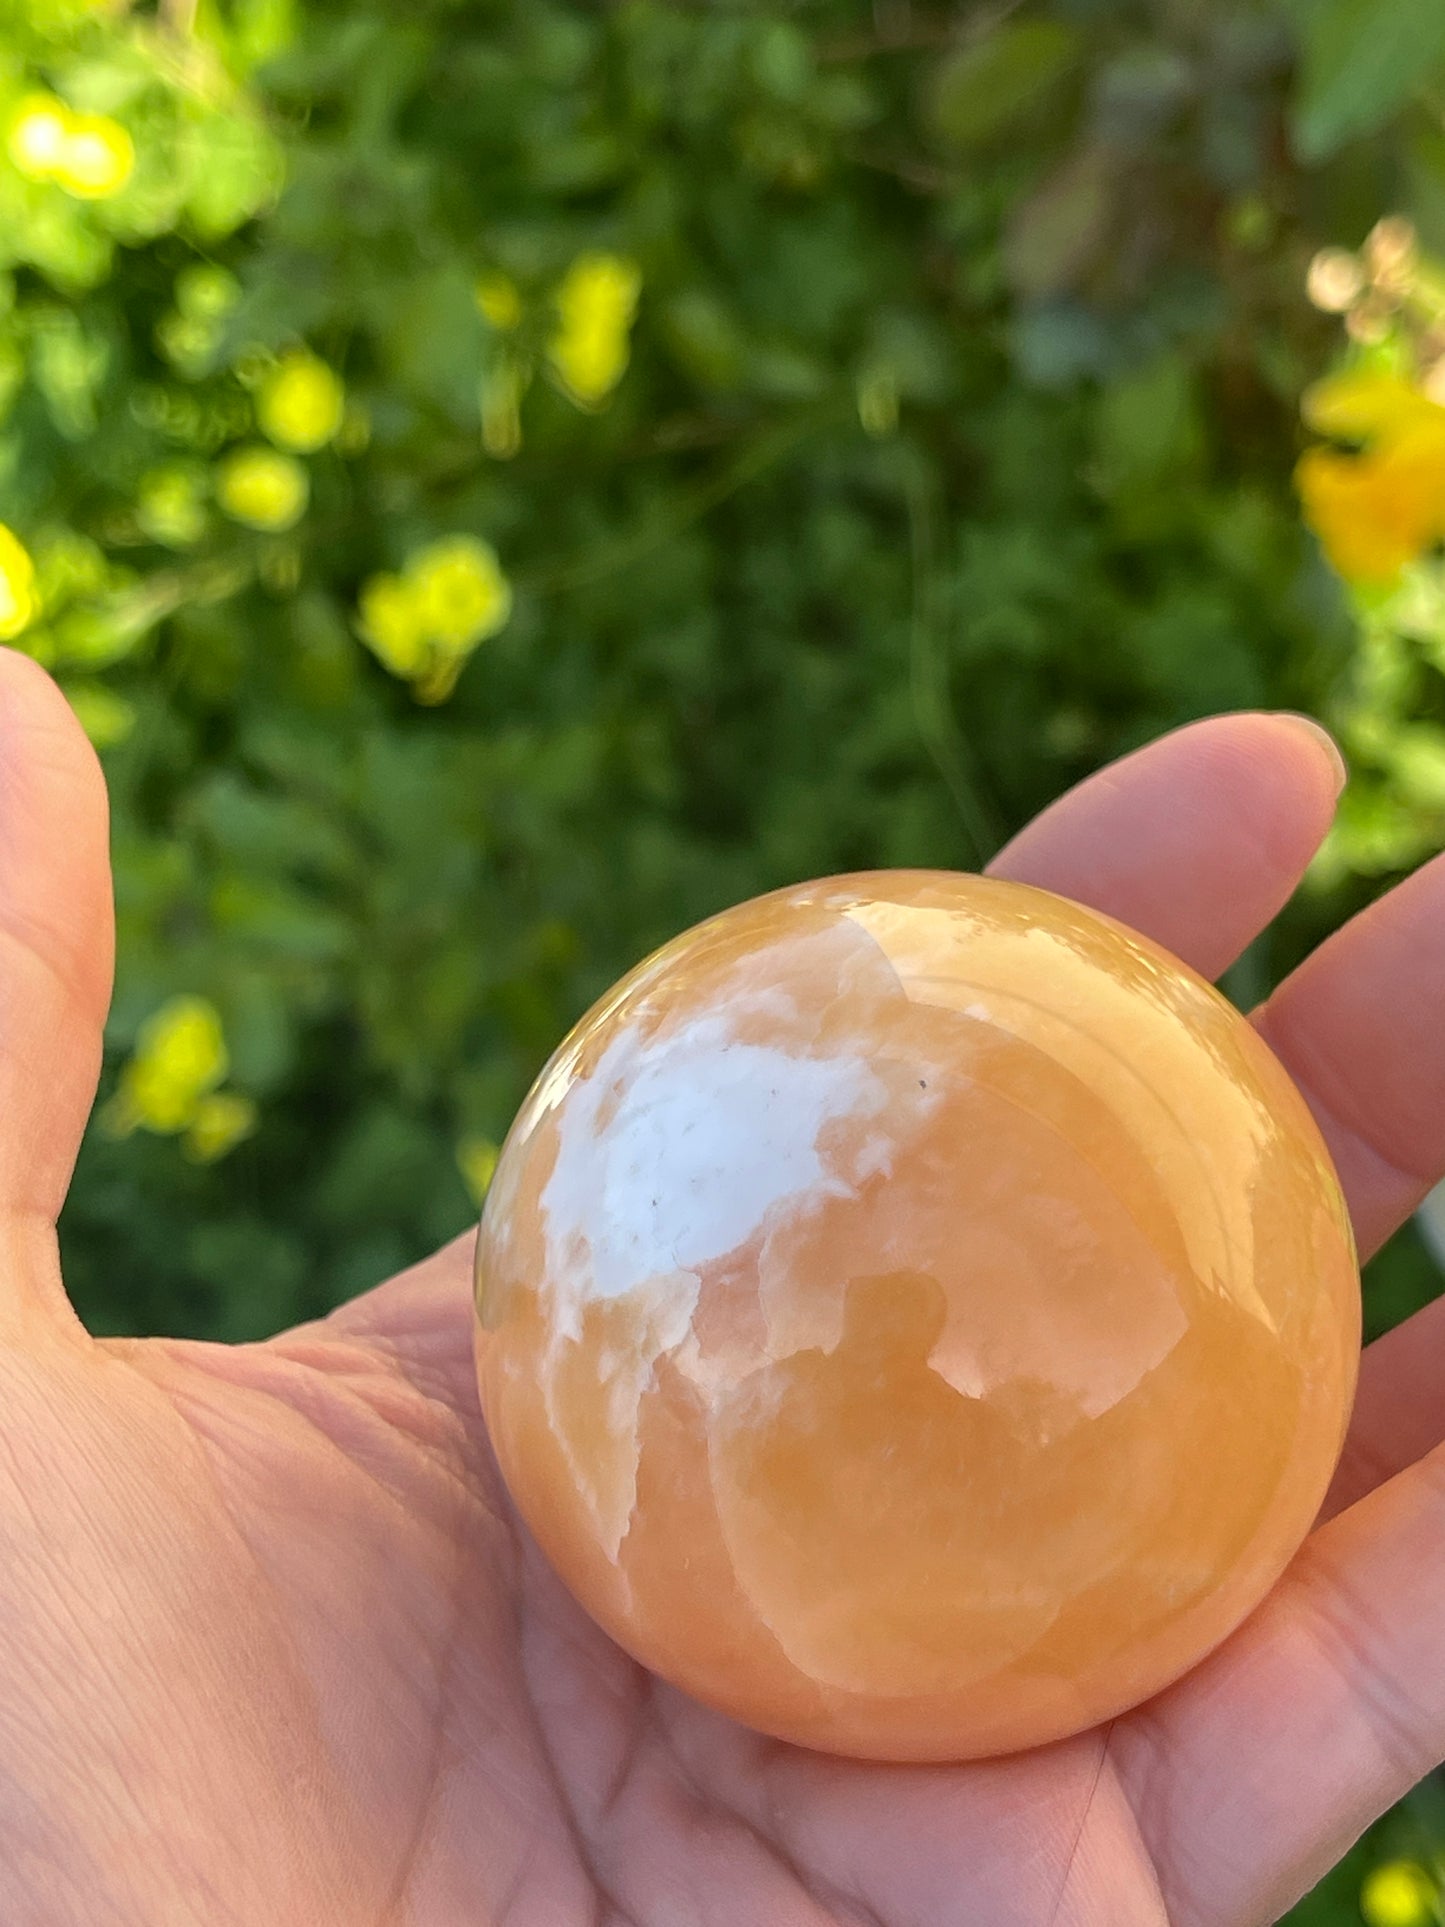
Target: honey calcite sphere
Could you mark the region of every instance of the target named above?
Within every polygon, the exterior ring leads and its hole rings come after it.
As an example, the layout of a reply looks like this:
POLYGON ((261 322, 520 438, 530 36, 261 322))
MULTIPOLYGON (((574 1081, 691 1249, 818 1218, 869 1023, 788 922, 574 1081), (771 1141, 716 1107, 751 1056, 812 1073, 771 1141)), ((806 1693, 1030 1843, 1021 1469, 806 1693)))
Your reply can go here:
POLYGON ((487 1201, 478 1246, 478 1378, 491 1438, 514 1503, 575 1598, 636 1659, 704 1702, 763 1732, 837 1753, 892 1760, 962 1760, 1059 1739, 1139 1703, 1185 1671, 1234 1629, 1272 1585, 1310 1527, 1341 1449, 1359 1359, 1359 1283, 1349 1220, 1322 1137, 1288 1076, 1246 1019, 1186 965, 1114 920, 1032 886, 911 870, 831 878, 774 893, 711 918, 640 964, 569 1034, 515 1119, 487 1201))

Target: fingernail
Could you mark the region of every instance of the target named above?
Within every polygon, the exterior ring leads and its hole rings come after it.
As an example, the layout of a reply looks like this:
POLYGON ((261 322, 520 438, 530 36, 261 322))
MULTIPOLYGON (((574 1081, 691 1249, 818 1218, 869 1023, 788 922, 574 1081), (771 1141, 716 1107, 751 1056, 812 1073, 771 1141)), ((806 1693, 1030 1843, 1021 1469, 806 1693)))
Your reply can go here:
POLYGON ((1298 712, 1280 711, 1273 713, 1280 719, 1308 734, 1315 743, 1327 753, 1335 773, 1334 793, 1337 797, 1344 788, 1348 775, 1348 769, 1341 750, 1330 732, 1314 718, 1298 712))

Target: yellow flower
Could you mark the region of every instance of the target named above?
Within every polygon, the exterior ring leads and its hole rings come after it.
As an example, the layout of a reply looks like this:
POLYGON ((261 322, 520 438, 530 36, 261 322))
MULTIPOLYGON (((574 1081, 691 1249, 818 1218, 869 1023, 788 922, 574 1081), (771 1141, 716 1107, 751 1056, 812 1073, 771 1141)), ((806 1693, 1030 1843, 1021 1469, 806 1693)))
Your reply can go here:
POLYGON ((7 151, 13 164, 21 174, 32 180, 52 179, 63 157, 69 133, 70 113, 66 105, 53 95, 36 92, 23 97, 11 118, 7 136, 7 151))
POLYGON ((7 136, 7 151, 18 172, 32 180, 52 180, 76 198, 99 199, 116 195, 127 185, 135 166, 135 147, 127 130, 108 115, 75 113, 55 95, 38 92, 24 96, 11 118, 7 136))
POLYGON ((51 173, 61 187, 77 198, 98 199, 113 197, 125 188, 134 170, 135 150, 130 134, 119 123, 102 114, 73 115, 61 153, 51 173))
POLYGON ((456 1151, 457 1163, 475 1204, 479 1206, 483 1203, 497 1166, 500 1148, 490 1139, 479 1136, 470 1136, 459 1142, 456 1151))
POLYGON ((1440 425, 1426 425, 1355 457, 1322 447, 1307 450, 1296 467, 1296 482, 1306 518, 1338 573, 1350 582, 1387 584, 1445 532, 1445 414, 1440 425))
POLYGON ((1363 1883, 1360 1902, 1362 1914, 1369 1927, 1430 1927, 1440 1919, 1435 1903, 1436 1887, 1422 1867, 1409 1861, 1394 1861, 1374 1868, 1363 1883))
POLYGON ((478 643, 503 627, 510 614, 513 594, 492 547, 468 534, 443 538, 411 554, 401 575, 383 573, 370 577, 360 591, 357 626, 362 639, 388 670, 410 683, 416 700, 436 704, 450 695, 466 657, 478 643))
POLYGON ((1354 369, 1327 377, 1307 390, 1301 401, 1301 416, 1316 432, 1343 440, 1367 442, 1426 424, 1445 426, 1445 409, 1430 400, 1422 391, 1400 375, 1371 369, 1354 369))
POLYGON ((560 321, 548 347, 552 363, 574 399, 584 406, 599 406, 620 381, 630 358, 629 336, 641 287, 641 272, 630 259, 594 252, 574 260, 555 296, 560 321))
POLYGON ((1352 582, 1386 585, 1445 533, 1445 411, 1402 375, 1367 367, 1343 371, 1312 386, 1300 404, 1305 420, 1320 433, 1363 444, 1363 452, 1354 455, 1323 447, 1308 450, 1297 465, 1296 482, 1306 517, 1339 575, 1352 582))
POLYGON ((483 275, 476 284, 475 296, 479 310, 491 327, 502 332, 509 332, 519 327, 523 312, 520 294, 514 283, 505 274, 494 272, 483 275))
POLYGON ((196 1106, 194 1115, 186 1132, 183 1148, 187 1156, 198 1162, 211 1162, 220 1158, 256 1129, 258 1109, 250 1098, 236 1092, 220 1091, 202 1097, 196 1106))
POLYGON ((38 606, 36 594, 34 565, 28 552, 9 528, 0 523, 0 641, 9 640, 21 633, 35 617, 38 606))
POLYGON ((407 577, 382 572, 364 582, 359 598, 358 627, 363 640, 388 670, 405 680, 423 673, 428 657, 428 642, 415 583, 407 577))
POLYGON ((494 550, 487 543, 466 534, 437 541, 410 558, 408 570, 416 589, 421 620, 426 633, 447 653, 463 653, 504 627, 511 611, 512 593, 494 550))
POLYGON ((291 528, 305 511, 309 497, 309 480, 305 469, 292 457, 258 445, 247 445, 228 454, 219 465, 216 486, 217 499, 226 514, 246 525, 269 533, 291 528))
POLYGON ((133 1055, 123 1073, 117 1102, 109 1118, 110 1129, 121 1135, 139 1125, 156 1132, 171 1133, 186 1129, 196 1117, 200 1100, 225 1078, 229 1063, 218 1012, 205 998, 182 996, 171 999, 141 1026, 133 1055))
POLYGON ((345 414, 345 391, 341 379, 326 363, 304 349, 286 354, 262 383, 256 400, 257 418, 264 433, 280 447, 299 452, 313 452, 332 440, 341 428, 345 414))

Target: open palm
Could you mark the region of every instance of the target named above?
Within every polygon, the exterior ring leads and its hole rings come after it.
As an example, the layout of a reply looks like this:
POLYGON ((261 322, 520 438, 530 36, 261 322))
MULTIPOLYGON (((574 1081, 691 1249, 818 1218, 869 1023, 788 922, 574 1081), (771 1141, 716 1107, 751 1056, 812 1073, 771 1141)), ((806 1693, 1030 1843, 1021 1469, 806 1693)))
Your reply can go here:
MULTIPOLYGON (((1273 1594, 1230 1642, 1170 1692, 1108 1727, 1023 1756, 961 1767, 886 1767, 833 1760, 751 1735, 649 1678, 574 1608, 510 1511, 486 1443, 471 1364, 470 1236, 327 1318, 257 1345, 90 1339, 64 1300, 54 1227, 94 1089, 112 960, 104 791, 90 750, 55 687, 28 660, 0 651, 0 1915, 9 1927, 572 1927, 964 1927, 1239 1927, 1272 1920, 1445 1751, 1445 1318, 1436 1304, 1367 1354, 1351 1442, 1322 1523, 1273 1594)), ((1190 726, 1099 774, 1045 813, 992 867, 1109 910, 1216 976, 1286 900, 1328 823, 1337 784, 1328 751, 1290 719, 1245 714, 1190 726)), ((1389 1234, 1445 1165, 1445 867, 1429 866, 1321 947, 1257 1016, 1329 1135, 1365 1252, 1389 1234)))

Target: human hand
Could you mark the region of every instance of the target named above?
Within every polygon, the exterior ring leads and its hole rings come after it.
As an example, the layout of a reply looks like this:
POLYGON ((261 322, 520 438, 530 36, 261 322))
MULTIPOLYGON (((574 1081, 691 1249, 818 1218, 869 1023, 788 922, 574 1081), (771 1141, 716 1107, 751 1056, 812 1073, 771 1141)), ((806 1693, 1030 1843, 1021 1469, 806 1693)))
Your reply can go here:
MULTIPOLYGON (((0 650, 0 1592, 0 1915, 9 1927, 502 1927, 1247 1927, 1273 1920, 1371 1820, 1445 1755, 1445 1400, 1445 1306, 1438 1302, 1367 1352, 1349 1445, 1320 1525, 1269 1598, 1229 1642, 1164 1695, 1102 1729, 1016 1757, 950 1768, 862 1765, 801 1751, 742 1730, 644 1674, 574 1607, 511 1512, 487 1445, 472 1368, 471 1234, 326 1318, 252 1346, 89 1338, 64 1299, 54 1227, 94 1091, 112 962, 103 783, 88 745, 49 678, 22 657, 0 650)), ((1106 909, 1216 977, 1282 906, 1329 822, 1336 787, 1329 754, 1289 719, 1241 714, 1185 728, 1098 774, 1044 813, 990 867, 1106 909)), ((1320 947, 1256 1016, 1328 1135, 1367 1255, 1445 1169, 1445 866, 1432 863, 1320 947)))

